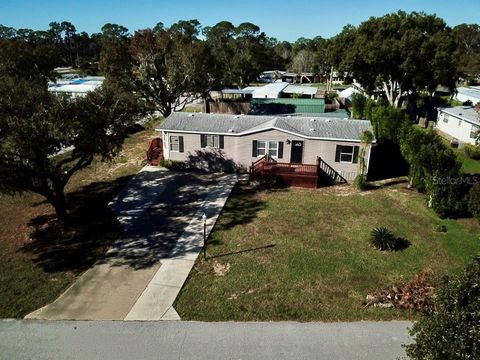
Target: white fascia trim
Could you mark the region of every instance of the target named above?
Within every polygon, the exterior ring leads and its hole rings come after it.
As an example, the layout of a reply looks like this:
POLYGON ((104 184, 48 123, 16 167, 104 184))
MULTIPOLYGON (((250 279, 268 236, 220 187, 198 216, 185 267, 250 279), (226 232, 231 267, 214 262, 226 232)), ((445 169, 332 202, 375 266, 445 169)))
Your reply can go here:
POLYGON ((445 114, 449 114, 448 115, 456 118, 467 122, 471 124, 476 126, 480 126, 480 123, 476 123, 470 119, 457 114, 454 114, 449 112, 442 109, 442 110, 439 111, 445 114))
MULTIPOLYGON (((247 131, 240 133, 234 133, 212 132, 199 131, 183 130, 157 129, 154 130, 158 131, 162 131, 176 133, 201 134, 216 135, 239 136, 243 136, 266 131, 272 130, 276 130, 306 139, 313 140, 336 141, 352 142, 357 143, 361 143, 360 139, 331 138, 319 137, 307 136, 276 127, 269 127, 271 128, 259 129, 252 131, 247 131)), ((376 143, 375 139, 372 143, 376 143)))

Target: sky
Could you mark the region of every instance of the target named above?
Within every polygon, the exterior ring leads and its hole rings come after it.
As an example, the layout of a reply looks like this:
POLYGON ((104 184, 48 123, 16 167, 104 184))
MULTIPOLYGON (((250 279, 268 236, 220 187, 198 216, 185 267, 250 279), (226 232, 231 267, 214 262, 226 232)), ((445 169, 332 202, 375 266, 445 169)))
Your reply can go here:
POLYGON ((114 1, 86 0, 64 1, 52 0, 0 0, 0 24, 16 28, 46 29, 51 21, 69 21, 74 24, 78 32, 85 31, 89 33, 99 32, 102 26, 108 22, 120 24, 128 28, 132 33, 136 30, 154 26, 157 22, 163 22, 167 27, 179 20, 198 19, 203 26, 210 26, 225 19, 236 25, 242 22, 251 22, 259 26, 267 35, 281 40, 294 41, 300 37, 311 38, 319 35, 328 38, 340 32, 345 24, 357 25, 371 16, 379 16, 399 10, 412 11, 422 11, 440 16, 452 27, 461 23, 480 23, 480 0, 395 0, 368 0, 364 1, 344 0, 338 1, 326 0, 256 0, 174 0, 118 0, 114 1))

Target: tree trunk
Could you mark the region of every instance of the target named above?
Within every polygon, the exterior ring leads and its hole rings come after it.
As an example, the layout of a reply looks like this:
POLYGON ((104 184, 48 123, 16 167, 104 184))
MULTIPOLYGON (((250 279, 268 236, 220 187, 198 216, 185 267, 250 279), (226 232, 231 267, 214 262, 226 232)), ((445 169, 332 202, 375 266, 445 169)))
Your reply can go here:
POLYGON ((65 196, 64 197, 63 193, 61 197, 57 197, 52 203, 52 204, 54 208, 58 219, 63 221, 66 222, 67 218, 67 209, 66 205, 65 196))
POLYGON ((44 194, 48 201, 54 208, 58 219, 64 221, 65 224, 68 216, 67 211, 66 198, 64 192, 64 187, 59 184, 55 186, 53 190, 49 190, 47 194, 44 194))

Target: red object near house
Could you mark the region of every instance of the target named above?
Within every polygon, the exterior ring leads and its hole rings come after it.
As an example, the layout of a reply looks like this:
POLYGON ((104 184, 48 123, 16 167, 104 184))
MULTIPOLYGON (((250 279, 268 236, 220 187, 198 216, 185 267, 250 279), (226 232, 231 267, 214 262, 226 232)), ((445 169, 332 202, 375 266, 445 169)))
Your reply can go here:
POLYGON ((147 152, 147 160, 150 165, 159 165, 160 162, 163 158, 163 142, 161 138, 157 137, 151 141, 149 148, 147 152))
POLYGON ((316 164, 280 163, 266 155, 251 164, 253 165, 250 168, 250 175, 253 176, 257 174, 264 176, 274 176, 282 180, 282 182, 289 186, 309 188, 316 188, 323 184, 346 183, 347 181, 337 172, 319 157, 318 156, 316 164))

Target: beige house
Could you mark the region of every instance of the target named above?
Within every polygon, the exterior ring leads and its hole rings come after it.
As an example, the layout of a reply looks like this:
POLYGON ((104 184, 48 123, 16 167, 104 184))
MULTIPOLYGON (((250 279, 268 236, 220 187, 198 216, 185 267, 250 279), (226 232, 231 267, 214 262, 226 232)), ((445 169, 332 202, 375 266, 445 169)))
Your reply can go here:
MULTIPOLYGON (((347 180, 353 180, 358 172, 358 160, 362 132, 372 130, 370 121, 319 117, 294 117, 210 114, 177 112, 171 114, 157 130, 162 133, 164 157, 172 160, 187 161, 195 165, 215 169, 229 165, 242 167, 246 170, 261 157, 268 155, 278 163, 316 164, 318 156, 347 180)), ((365 157, 368 172, 370 153, 370 146, 367 147, 365 157)))

